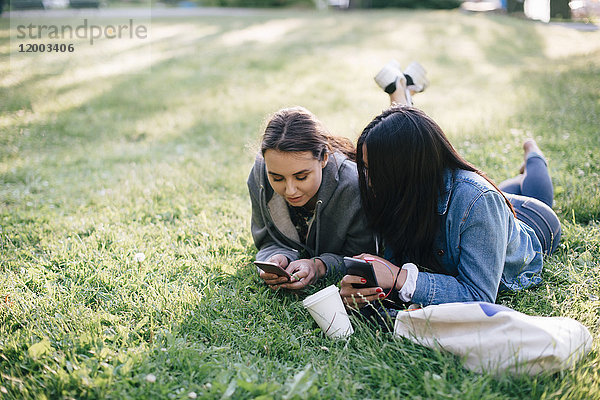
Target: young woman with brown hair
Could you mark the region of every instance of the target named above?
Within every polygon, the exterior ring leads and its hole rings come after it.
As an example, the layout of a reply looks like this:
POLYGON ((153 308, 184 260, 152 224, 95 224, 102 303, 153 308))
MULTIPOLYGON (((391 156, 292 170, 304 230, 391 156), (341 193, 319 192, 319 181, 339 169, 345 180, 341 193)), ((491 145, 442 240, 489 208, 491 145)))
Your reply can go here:
POLYGON ((366 217, 361 206, 354 147, 348 139, 330 135, 319 120, 305 108, 295 107, 280 110, 269 119, 262 140, 260 153, 257 157, 247 182, 252 203, 251 232, 258 251, 255 260, 275 262, 292 276, 292 281, 287 283, 286 279, 259 269, 259 276, 272 288, 300 289, 329 274, 345 275, 343 256, 375 251, 374 237, 367 225, 366 217))

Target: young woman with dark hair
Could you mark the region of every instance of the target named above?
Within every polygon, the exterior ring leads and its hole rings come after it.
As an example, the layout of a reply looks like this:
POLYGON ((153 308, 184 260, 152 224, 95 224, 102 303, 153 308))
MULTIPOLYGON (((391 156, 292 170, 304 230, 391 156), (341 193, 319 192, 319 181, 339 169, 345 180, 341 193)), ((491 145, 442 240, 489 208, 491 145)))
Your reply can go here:
POLYGON ((560 237, 560 223, 552 208, 553 190, 545 159, 533 139, 524 142, 525 164, 521 175, 497 186, 483 173, 457 153, 439 126, 421 110, 408 106, 403 89, 391 94, 392 106, 374 119, 362 132, 357 145, 357 160, 361 197, 370 225, 383 240, 385 251, 383 258, 365 254, 358 257, 372 261, 380 287, 356 290, 351 284, 360 282, 360 277, 346 275, 341 282, 341 295, 348 307, 359 308, 371 301, 388 296, 398 303, 416 303, 422 305, 470 301, 494 302, 499 290, 519 290, 539 283, 544 255, 551 254, 557 247, 560 237))
POLYGON ((262 138, 261 149, 248 179, 248 186, 252 204, 251 232, 258 251, 255 260, 275 262, 293 277, 290 283, 286 279, 259 269, 259 276, 272 288, 301 289, 328 274, 345 274, 344 256, 351 256, 367 251, 375 251, 374 237, 361 206, 354 147, 348 139, 330 135, 319 120, 305 108, 295 107, 280 110, 273 115, 268 122, 262 138))

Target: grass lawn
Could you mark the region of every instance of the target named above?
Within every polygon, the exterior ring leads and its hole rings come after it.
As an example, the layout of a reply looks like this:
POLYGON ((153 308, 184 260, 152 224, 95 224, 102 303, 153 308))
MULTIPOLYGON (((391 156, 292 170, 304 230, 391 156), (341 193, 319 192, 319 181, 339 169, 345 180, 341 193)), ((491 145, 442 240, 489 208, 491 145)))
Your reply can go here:
MULTIPOLYGON (((152 20, 152 62, 131 63, 144 48, 125 49, 99 44, 53 74, 46 74, 47 54, 30 54, 11 67, 10 23, 0 18, 0 399, 246 398, 495 399, 600 399, 600 96, 600 32, 584 32, 498 15, 463 14, 457 11, 383 11, 373 12, 265 12, 259 15, 215 16, 152 20), (455 357, 399 340, 354 321, 356 333, 346 341, 327 340, 300 303, 302 296, 271 292, 260 283, 251 264, 256 251, 249 232, 250 204, 245 184, 266 116, 281 107, 300 104, 315 112, 333 132, 354 139, 369 120, 387 106, 387 99, 371 79, 381 66, 394 56, 403 64, 418 59, 427 69, 432 86, 415 103, 438 121, 460 152, 498 182, 515 174, 522 160, 522 141, 534 136, 548 157, 556 191, 555 208, 563 224, 563 239, 558 252, 547 260, 541 286, 515 295, 502 295, 497 302, 531 315, 573 317, 588 327, 594 337, 594 351, 571 371, 533 376, 494 376, 469 373, 455 357)), ((333 282, 323 282, 311 292, 333 282)))

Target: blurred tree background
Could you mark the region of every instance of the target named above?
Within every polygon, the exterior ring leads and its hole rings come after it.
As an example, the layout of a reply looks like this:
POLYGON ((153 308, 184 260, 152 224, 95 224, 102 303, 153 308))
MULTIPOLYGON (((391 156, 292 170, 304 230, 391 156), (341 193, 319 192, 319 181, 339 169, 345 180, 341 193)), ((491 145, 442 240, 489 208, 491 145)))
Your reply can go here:
MULTIPOLYGON (((396 8, 419 9, 449 9, 458 8, 463 1, 458 0, 349 0, 345 1, 329 1, 329 5, 337 5, 344 4, 350 8, 396 8)), ((225 7, 301 7, 312 8, 323 2, 327 4, 327 0, 320 1, 318 0, 192 0, 202 6, 225 7)), ((164 3, 179 3, 181 0, 165 0, 164 3)))

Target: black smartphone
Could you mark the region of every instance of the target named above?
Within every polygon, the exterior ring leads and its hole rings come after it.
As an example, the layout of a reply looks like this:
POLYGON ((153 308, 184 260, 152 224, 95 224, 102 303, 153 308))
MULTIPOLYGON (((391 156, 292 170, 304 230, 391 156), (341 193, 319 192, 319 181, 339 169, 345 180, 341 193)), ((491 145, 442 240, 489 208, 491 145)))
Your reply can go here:
POLYGON ((278 265, 277 263, 265 261, 254 261, 254 263, 257 267, 266 272, 278 275, 278 276, 287 277, 288 282, 291 278, 290 274, 278 265))
POLYGON ((372 264, 366 261, 361 259, 357 259, 349 257, 344 257, 344 262, 347 269, 346 274, 351 275, 360 276, 368 281, 364 284, 352 284, 353 288, 379 287, 376 277, 372 264))

